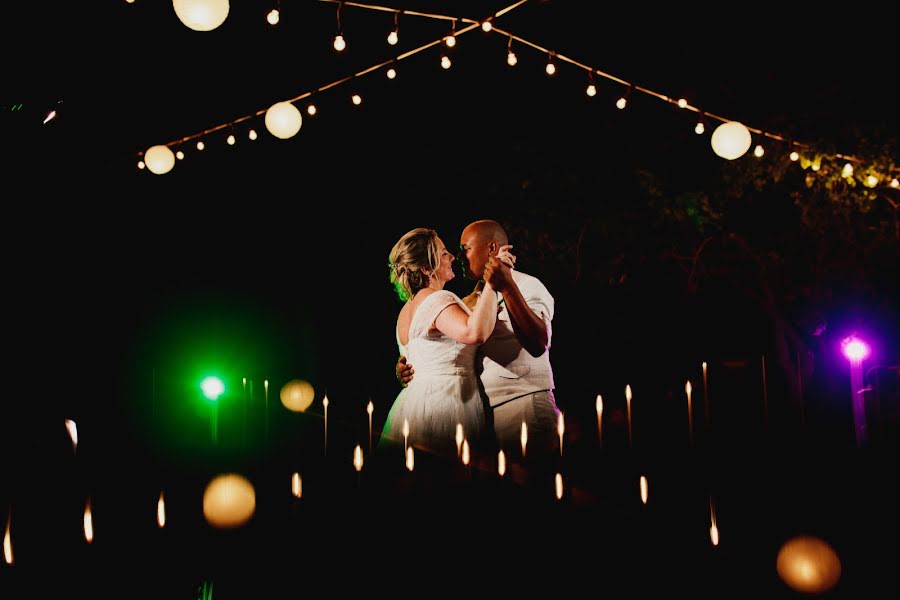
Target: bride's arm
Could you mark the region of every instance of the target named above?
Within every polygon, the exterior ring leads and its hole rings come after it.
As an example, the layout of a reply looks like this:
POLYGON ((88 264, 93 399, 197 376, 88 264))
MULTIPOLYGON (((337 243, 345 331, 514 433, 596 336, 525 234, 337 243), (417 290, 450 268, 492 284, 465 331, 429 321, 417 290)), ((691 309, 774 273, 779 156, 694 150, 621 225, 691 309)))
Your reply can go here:
POLYGON ((471 316, 467 314, 458 304, 451 305, 441 312, 435 320, 435 326, 443 333, 449 337, 461 343, 468 344, 481 344, 490 336, 496 323, 497 309, 497 293, 487 284, 479 297, 471 316))

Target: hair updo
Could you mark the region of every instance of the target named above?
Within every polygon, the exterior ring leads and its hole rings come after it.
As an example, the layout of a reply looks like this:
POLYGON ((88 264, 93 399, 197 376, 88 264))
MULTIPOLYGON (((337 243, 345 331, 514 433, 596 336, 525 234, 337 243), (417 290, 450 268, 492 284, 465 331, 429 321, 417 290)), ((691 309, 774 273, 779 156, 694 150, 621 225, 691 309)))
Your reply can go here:
POLYGON ((420 290, 428 286, 429 281, 440 261, 440 254, 436 231, 425 228, 416 228, 403 235, 391 250, 389 257, 390 279, 401 301, 408 301, 420 290))

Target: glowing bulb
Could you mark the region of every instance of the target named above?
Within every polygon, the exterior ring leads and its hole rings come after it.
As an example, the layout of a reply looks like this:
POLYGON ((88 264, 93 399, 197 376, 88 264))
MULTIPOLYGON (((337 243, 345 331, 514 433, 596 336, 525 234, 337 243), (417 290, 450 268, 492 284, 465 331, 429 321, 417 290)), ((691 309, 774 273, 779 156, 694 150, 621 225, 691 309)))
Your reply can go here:
POLYGON ((271 25, 275 25, 279 23, 280 17, 280 12, 276 9, 272 9, 267 15, 267 22, 271 25))
POLYGON ((590 97, 594 97, 597 93, 596 86, 592 83, 587 86, 586 90, 586 94, 590 97))
POLYGON ((616 102, 616 105, 618 109, 623 109, 627 106, 627 101, 624 97, 620 97, 616 102))
POLYGON ((749 130, 740 122, 733 121, 723 123, 716 128, 711 137, 711 145, 715 154, 727 160, 734 160, 744 155, 750 147, 752 139, 749 130))
POLYGON ((395 69, 393 68, 389 68, 386 74, 389 79, 393 79, 396 77, 397 73, 395 69))
POLYGON ((705 129, 704 125, 702 122, 698 122, 696 125, 694 130, 696 134, 700 135, 704 133, 705 129))
POLYGON ((302 116, 299 110, 290 102, 282 101, 274 104, 266 111, 264 123, 266 127, 271 134, 280 139, 287 139, 293 137, 300 129, 302 125, 302 116))
POLYGON ((878 178, 873 175, 869 175, 866 179, 866 185, 871 188, 871 187, 875 187, 878 183, 878 178))
POLYGON ((236 139, 234 135, 230 133, 226 140, 228 145, 233 145, 236 143, 236 139))
POLYGON ((517 58, 514 52, 510 51, 509 50, 507 58, 507 62, 509 66, 515 66, 517 63, 517 58))
POLYGON ((361 96, 358 94, 354 94, 351 99, 354 105, 358 105, 357 106, 361 104, 362 100, 361 96))
POLYGON ((852 176, 854 171, 853 167, 849 162, 844 165, 844 166, 842 170, 842 177, 848 178, 852 176))
POLYGON ((456 40, 455 35, 450 35, 445 38, 445 43, 447 47, 454 47, 456 44, 456 40))
POLYGON ((790 160, 794 162, 795 162, 799 159, 799 155, 796 151, 792 151, 789 156, 790 160))
POLYGON ((137 165, 140 170, 141 168, 141 170, 145 168, 145 164, 144 161, 139 161, 137 165))
POLYGON ((258 136, 254 129, 251 129, 248 134, 248 136, 251 141, 255 141, 258 137, 258 136))
POLYGON ((387 38, 387 42, 391 45, 396 45, 398 42, 398 32, 395 30, 390 32, 387 38))
POLYGON ((360 472, 362 468, 364 462, 361 448, 358 444, 354 450, 353 465, 357 472, 360 472))
POLYGON ((490 22, 491 21, 484 21, 481 26, 482 30, 485 32, 489 32, 492 30, 492 26, 490 22))
POLYGON ((200 151, 204 150, 205 149, 205 145, 203 141, 198 141, 196 145, 197 150, 200 151))
POLYGON ((194 31, 210 31, 220 26, 225 20, 229 13, 229 0, 173 0, 173 5, 177 16, 182 23, 194 31))
POLYGON ((309 104, 307 108, 307 113, 311 116, 315 115, 317 111, 317 107, 313 104, 309 104))
POLYGON ((346 47, 346 43, 342 35, 336 35, 334 39, 333 46, 335 50, 339 52, 343 51, 346 47))
POLYGON ((441 64, 442 68, 446 69, 450 68, 452 63, 451 62, 449 58, 445 55, 441 57, 441 64))
POLYGON ((547 74, 551 76, 555 74, 556 70, 555 66, 552 62, 548 62, 545 69, 547 74))
POLYGON ((144 159, 149 170, 155 174, 164 174, 169 172, 174 167, 175 161, 175 157, 171 150, 166 145, 157 145, 150 148, 145 152, 144 159))
POLYGON ((183 160, 185 156, 183 152, 179 150, 180 151, 177 151, 175 155, 177 160, 183 160))
POLYGON ((890 184, 891 187, 896 189, 896 188, 900 187, 900 180, 897 179, 899 178, 893 178, 890 184))
POLYGON ((816 172, 818 172, 819 171, 821 167, 820 163, 816 162, 811 165, 811 169, 816 172))
POLYGON ((687 102, 686 99, 682 98, 677 101, 677 105, 681 108, 685 108, 687 106, 687 102))

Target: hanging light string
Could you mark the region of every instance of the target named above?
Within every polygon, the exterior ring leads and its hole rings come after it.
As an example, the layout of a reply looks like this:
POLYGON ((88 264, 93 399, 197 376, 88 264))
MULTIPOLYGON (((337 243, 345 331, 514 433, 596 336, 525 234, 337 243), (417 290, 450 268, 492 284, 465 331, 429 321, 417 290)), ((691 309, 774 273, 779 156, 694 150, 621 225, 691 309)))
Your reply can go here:
MULTIPOLYGON (((494 26, 491 31, 510 39, 510 45, 513 40, 546 54, 554 60, 566 62, 586 71, 656 98, 663 101, 700 114, 705 118, 715 119, 724 123, 733 121, 733 120, 688 104, 681 106, 679 100, 645 87, 633 83, 611 74, 587 65, 574 59, 549 49, 509 32, 494 26)), ((748 130, 764 138, 772 139, 786 143, 790 142, 793 148, 812 149, 812 145, 790 140, 789 138, 754 127, 745 124, 748 130)), ((831 155, 838 159, 861 163, 865 161, 853 156, 841 153, 831 155)))
MULTIPOLYGON (((442 36, 436 40, 430 42, 392 58, 369 67, 354 74, 342 78, 312 90, 300 94, 285 101, 292 103, 309 97, 400 61, 442 43, 446 36, 442 36)), ((336 0, 320 0, 318 1, 338 4, 340 8, 345 6, 403 14, 433 19, 445 20, 454 22, 459 21, 469 24, 465 27, 455 31, 454 35, 461 35, 479 27, 483 21, 459 17, 390 8, 336 0)), ((190 141, 222 130, 263 115, 267 112, 269 108, 265 108, 237 118, 233 120, 169 142, 164 146, 176 146, 190 141)), ((492 18, 504 15, 524 3, 528 0, 519 0, 495 13, 492 18)), ((143 151, 137 154, 142 155, 143 151)))

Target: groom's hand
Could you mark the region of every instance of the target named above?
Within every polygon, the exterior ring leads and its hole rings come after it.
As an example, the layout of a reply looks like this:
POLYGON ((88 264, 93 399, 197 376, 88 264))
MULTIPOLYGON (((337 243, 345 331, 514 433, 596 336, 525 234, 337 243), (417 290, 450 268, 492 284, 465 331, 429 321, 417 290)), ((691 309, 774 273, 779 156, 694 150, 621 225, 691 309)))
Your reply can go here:
POLYGON ((395 368, 395 374, 398 381, 403 387, 407 387, 408 383, 413 379, 414 370, 412 365, 407 363, 406 357, 400 356, 395 368))

